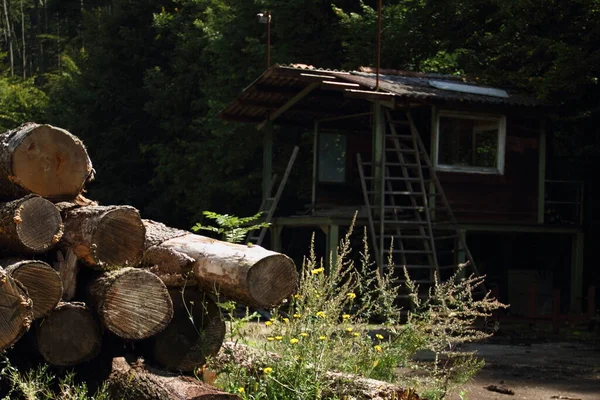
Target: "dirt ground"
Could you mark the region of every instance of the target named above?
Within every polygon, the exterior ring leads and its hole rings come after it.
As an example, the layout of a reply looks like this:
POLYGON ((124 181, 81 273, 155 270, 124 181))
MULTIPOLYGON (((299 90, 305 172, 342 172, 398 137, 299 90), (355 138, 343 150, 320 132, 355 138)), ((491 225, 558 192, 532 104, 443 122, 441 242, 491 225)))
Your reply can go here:
MULTIPOLYGON (((571 338, 567 335, 530 339, 511 336, 507 339, 501 335, 490 342, 465 345, 465 349, 477 351, 478 355, 487 361, 483 369, 465 389, 467 393, 465 398, 471 400, 544 400, 548 399, 577 400, 600 400, 600 343, 596 340, 571 338), (514 395, 497 393, 486 389, 490 384, 512 390, 514 395)), ((460 400, 459 396, 455 394, 449 399, 460 400)))

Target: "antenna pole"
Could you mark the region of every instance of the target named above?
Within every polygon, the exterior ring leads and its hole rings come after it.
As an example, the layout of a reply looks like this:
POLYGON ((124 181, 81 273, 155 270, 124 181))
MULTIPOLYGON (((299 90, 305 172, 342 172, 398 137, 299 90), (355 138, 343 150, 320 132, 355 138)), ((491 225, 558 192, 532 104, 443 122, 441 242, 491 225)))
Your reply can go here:
POLYGON ((270 46, 271 48, 270 41, 270 35, 271 13, 270 11, 266 11, 267 25, 267 70, 268 70, 271 64, 270 59, 270 46))
POLYGON ((378 5, 378 9, 377 32, 377 49, 376 72, 376 91, 380 90, 379 89, 379 76, 380 72, 381 50, 381 34, 382 26, 381 28, 382 22, 382 0, 379 0, 378 5))

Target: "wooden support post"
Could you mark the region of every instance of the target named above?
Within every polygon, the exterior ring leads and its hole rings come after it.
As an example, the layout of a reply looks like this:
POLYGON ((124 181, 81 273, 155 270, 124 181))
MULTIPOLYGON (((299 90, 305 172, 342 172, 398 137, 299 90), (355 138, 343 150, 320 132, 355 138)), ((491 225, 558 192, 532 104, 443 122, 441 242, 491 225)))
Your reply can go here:
POLYGON ((325 233, 326 237, 325 266, 328 273, 332 266, 336 264, 337 258, 337 247, 339 243, 339 225, 331 224, 327 225, 321 226, 321 230, 325 233))
POLYGON ((273 173, 272 163, 273 147, 273 122, 270 120, 268 120, 265 125, 264 133, 263 154, 263 180, 262 197, 264 202, 266 198, 270 196, 269 190, 271 186, 271 182, 273 173))
POLYGON ((583 291, 583 262, 584 240, 584 233, 577 233, 573 235, 572 242, 571 269, 570 302, 570 313, 577 313, 581 312, 583 291))
POLYGON ((379 206, 379 210, 375 209, 374 216, 379 217, 379 248, 375 250, 378 252, 381 265, 378 266, 381 272, 383 272, 384 264, 383 232, 384 204, 384 183, 385 173, 384 169, 385 157, 385 128, 384 115, 380 101, 376 101, 373 105, 373 143, 372 170, 373 178, 372 182, 374 194, 372 203, 375 207, 379 206))
POLYGON ((312 175, 313 173, 312 182, 312 195, 311 202, 312 200, 311 209, 311 213, 314 213, 314 210, 316 202, 316 196, 318 176, 318 168, 319 146, 319 123, 315 121, 314 124, 314 131, 313 154, 313 168, 312 175))
POLYGON ((540 225, 544 223, 545 207, 545 191, 546 169, 546 160, 547 136, 544 122, 541 123, 539 142, 539 152, 538 175, 538 210, 537 221, 540 225))
MULTIPOLYGON (((460 247, 460 243, 464 243, 466 247, 467 240, 466 242, 467 232, 465 229, 459 229, 458 231, 459 239, 458 237, 459 242, 456 248, 457 248, 456 259, 457 265, 466 263, 467 257, 465 249, 460 247)), ((463 268, 460 274, 461 278, 466 278, 466 268, 463 268)))
POLYGON ((555 288, 552 292, 552 323, 554 332, 558 332, 559 330, 560 314, 560 289, 555 288))
POLYGON ((282 252, 281 237, 283 227, 278 225, 273 224, 271 227, 271 250, 275 252, 282 252))
MULTIPOLYGON (((432 165, 435 170, 437 165, 438 155, 438 136, 439 132, 438 115, 438 110, 436 106, 432 106, 431 111, 431 118, 430 151, 430 157, 432 161, 432 165)), ((429 183, 429 203, 428 205, 431 211, 431 218, 435 220, 436 194, 436 189, 434 180, 432 179, 429 183)))

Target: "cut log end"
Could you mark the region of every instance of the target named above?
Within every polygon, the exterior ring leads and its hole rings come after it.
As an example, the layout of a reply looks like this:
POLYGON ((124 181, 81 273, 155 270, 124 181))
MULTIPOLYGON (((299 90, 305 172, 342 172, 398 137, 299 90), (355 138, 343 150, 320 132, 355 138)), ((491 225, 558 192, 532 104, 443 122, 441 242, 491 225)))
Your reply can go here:
POLYGON ((26 190, 46 198, 57 199, 73 199, 81 190, 91 171, 91 164, 83 144, 75 137, 65 130, 46 125, 39 125, 28 134, 15 149, 12 156, 12 169, 14 176, 13 180, 26 190))
POLYGON ((105 213, 102 218, 102 223, 98 225, 92 239, 92 243, 98 244, 94 251, 94 258, 108 265, 113 265, 130 266, 135 265, 141 260, 144 248, 145 234, 145 230, 138 212, 134 208, 128 207, 116 208, 105 213))
POLYGON ((21 243, 30 251, 36 253, 46 251, 58 241, 62 235, 63 231, 63 225, 60 213, 52 203, 40 197, 32 197, 22 202, 14 217, 16 224, 16 231, 21 243))
POLYGON ((33 318, 36 319, 46 316, 56 307, 60 300, 63 292, 63 286, 59 275, 54 269, 44 262, 38 261, 21 261, 6 268, 11 277, 19 281, 27 290, 27 292, 33 303, 33 318))
POLYGON ((265 306, 275 305, 291 295, 297 290, 297 282, 298 278, 296 268, 294 262, 288 257, 282 254, 275 254, 262 259, 250 268, 248 275, 248 283, 249 293, 256 303, 265 306))
POLYGON ((174 316, 168 327, 154 338, 153 345, 153 357, 159 364, 170 369, 185 372, 191 372, 205 364, 207 357, 215 356, 219 351, 223 342, 226 330, 225 324, 222 319, 220 309, 208 295, 191 288, 183 291, 173 290, 169 291, 172 297, 174 309, 174 316))
POLYGON ((82 303, 60 303, 55 309, 40 325, 36 331, 37 348, 45 360, 50 364, 58 366, 72 366, 92 359, 99 353, 101 345, 101 332, 100 327, 91 310, 82 303))
POLYGON ((0 352, 13 344, 29 329, 32 319, 32 304, 21 284, 10 277, 0 268, 0 352))
POLYGON ((100 306, 99 313, 103 322, 108 329, 120 337, 127 339, 145 339, 163 330, 169 323, 173 315, 173 307, 171 298, 166 287, 158 277, 148 271, 131 268, 126 268, 109 274, 104 278, 99 279, 93 286, 97 288, 92 290, 103 298, 95 300, 100 306))

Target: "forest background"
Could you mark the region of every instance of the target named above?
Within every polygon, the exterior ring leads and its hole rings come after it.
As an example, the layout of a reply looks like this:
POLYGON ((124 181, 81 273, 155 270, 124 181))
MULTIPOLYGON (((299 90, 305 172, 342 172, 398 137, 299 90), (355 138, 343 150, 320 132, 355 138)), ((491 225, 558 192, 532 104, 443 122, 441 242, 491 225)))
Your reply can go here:
MULTIPOLYGON (((88 148, 96 171, 96 182, 90 185, 88 196, 105 204, 130 204, 141 210, 143 216, 187 229, 202 218, 203 209, 248 216, 256 212, 261 201, 262 136, 253 126, 221 122, 216 115, 266 68, 266 28, 255 19, 258 12, 271 11, 271 63, 302 63, 324 68, 349 69, 375 64, 376 1, 271 0, 2 0, 0 23, 0 127, 7 130, 29 120, 63 127, 81 138, 88 148)), ((428 72, 459 73, 477 81, 529 93, 552 105, 550 109, 551 134, 548 177, 586 180, 588 198, 595 196, 600 118, 600 0, 384 0, 383 4, 382 67, 428 72)), ((308 137, 301 131, 290 130, 276 137, 275 169, 282 168, 296 143, 311 151, 308 137)), ((310 202, 310 193, 300 185, 296 192, 288 190, 282 202, 284 208, 310 202)), ((296 179, 310 179, 309 164, 295 168, 296 179)), ((588 207, 586 225, 596 220, 593 207, 588 207)))

